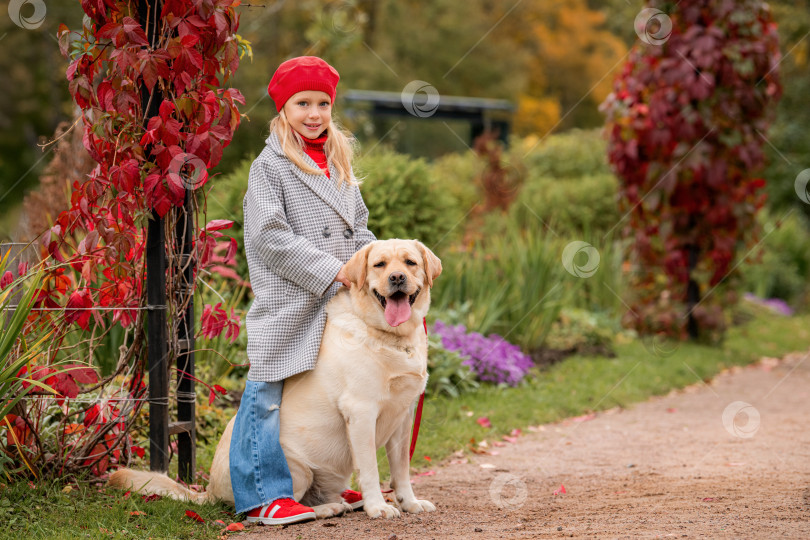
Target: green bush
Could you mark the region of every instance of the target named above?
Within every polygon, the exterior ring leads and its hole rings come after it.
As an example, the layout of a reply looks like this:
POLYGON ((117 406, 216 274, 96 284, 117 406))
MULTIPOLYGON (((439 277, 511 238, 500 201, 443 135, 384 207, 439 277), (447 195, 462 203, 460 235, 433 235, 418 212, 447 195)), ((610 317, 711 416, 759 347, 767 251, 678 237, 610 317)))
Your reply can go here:
POLYGON ((479 185, 479 178, 484 168, 484 162, 470 150, 463 153, 453 153, 447 154, 431 162, 430 167, 432 176, 442 185, 444 190, 450 195, 464 215, 478 203, 482 202, 482 197, 479 185))
POLYGON ((428 340, 428 369, 429 377, 425 394, 435 397, 442 395, 453 397, 457 397, 461 394, 475 390, 480 386, 469 367, 462 364, 463 359, 458 352, 445 349, 441 343, 441 336, 437 333, 430 333, 428 340))
POLYGON ((606 173, 575 178, 556 179, 547 177, 533 177, 524 187, 520 195, 510 209, 511 219, 515 219, 521 227, 547 227, 556 235, 579 235, 590 233, 604 235, 613 229, 614 234, 618 229, 617 224, 621 218, 616 202, 617 180, 612 174, 606 173))
POLYGON ((417 159, 385 149, 379 149, 374 152, 357 158, 354 167, 355 173, 363 182, 361 189, 365 203, 370 213, 368 227, 379 239, 399 238, 420 240, 433 249, 441 242, 448 246, 462 231, 461 223, 466 211, 461 209, 448 190, 446 182, 433 176, 430 166, 424 159, 417 159))
POLYGON ((609 174, 611 172, 606 159, 606 143, 599 130, 584 130, 574 129, 563 133, 550 136, 538 142, 536 138, 515 139, 511 152, 521 152, 529 173, 529 179, 544 177, 558 178, 575 178, 586 176, 609 174))
MULTIPOLYGON (((810 240, 808 236, 810 224, 805 216, 793 210, 785 219, 782 211, 777 215, 763 210, 757 218, 763 226, 762 240, 759 246, 763 251, 762 261, 758 264, 747 261, 740 265, 743 287, 745 291, 751 292, 762 298, 781 298, 797 309, 807 308, 807 285, 810 280, 810 240), (778 218, 783 218, 781 225, 778 218)), ((757 255, 755 250, 751 255, 757 255)))

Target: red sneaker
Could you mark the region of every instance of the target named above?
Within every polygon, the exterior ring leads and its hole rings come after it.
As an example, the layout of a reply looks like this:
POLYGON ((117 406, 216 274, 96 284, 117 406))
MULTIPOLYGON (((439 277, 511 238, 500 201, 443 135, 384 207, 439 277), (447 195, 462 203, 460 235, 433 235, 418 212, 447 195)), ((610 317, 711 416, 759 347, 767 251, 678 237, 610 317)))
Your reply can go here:
POLYGON ((350 489, 346 489, 341 495, 345 502, 349 504, 353 510, 356 510, 363 507, 364 505, 362 493, 350 489))
POLYGON ((305 506, 289 498, 275 500, 269 504, 254 509, 248 512, 247 517, 247 521, 255 523, 261 523, 267 525, 278 525, 294 523, 317 518, 313 508, 305 506))

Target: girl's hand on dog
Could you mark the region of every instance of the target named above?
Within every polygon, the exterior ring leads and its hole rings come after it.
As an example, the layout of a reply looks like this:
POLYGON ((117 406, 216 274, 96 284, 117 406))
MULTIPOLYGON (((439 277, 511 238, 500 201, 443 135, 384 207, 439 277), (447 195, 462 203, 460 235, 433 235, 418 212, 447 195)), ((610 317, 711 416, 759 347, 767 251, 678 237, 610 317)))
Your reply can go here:
POLYGON ((344 265, 339 271, 337 275, 332 282, 339 282, 343 284, 346 288, 351 288, 351 283, 346 275, 345 269, 346 265, 344 265))

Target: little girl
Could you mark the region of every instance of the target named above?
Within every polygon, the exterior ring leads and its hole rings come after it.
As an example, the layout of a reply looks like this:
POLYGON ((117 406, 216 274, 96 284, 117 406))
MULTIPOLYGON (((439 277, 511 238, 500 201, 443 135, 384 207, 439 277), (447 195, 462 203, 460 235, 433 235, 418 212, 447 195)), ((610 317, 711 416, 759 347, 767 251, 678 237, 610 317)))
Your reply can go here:
MULTIPOLYGON (((246 318, 250 371, 233 430, 230 449, 230 472, 236 512, 248 512, 247 520, 267 524, 285 524, 316 518, 313 510, 293 500, 292 479, 279 440, 279 414, 284 379, 315 367, 326 319, 325 306, 342 284, 351 287, 343 266, 355 252, 376 238, 367 228, 368 213, 351 170, 352 147, 349 133, 344 131, 330 118, 340 74, 321 58, 307 56, 290 59, 279 66, 267 87, 279 113, 271 122, 265 148, 252 164, 244 201, 244 244, 254 298, 246 318)), ((361 494, 349 490, 343 495, 349 503, 361 504, 361 494)))

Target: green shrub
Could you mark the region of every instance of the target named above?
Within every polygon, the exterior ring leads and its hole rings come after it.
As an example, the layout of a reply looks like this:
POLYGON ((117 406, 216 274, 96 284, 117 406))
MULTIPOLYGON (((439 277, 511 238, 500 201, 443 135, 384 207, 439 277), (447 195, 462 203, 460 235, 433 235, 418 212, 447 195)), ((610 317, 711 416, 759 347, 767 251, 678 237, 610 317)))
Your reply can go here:
POLYGON ((479 179, 484 167, 483 161, 470 150, 463 153, 453 153, 447 154, 431 162, 430 167, 432 176, 440 183, 459 208, 465 214, 482 200, 479 184, 479 179))
POLYGON ((549 177, 554 178, 575 178, 586 176, 607 174, 611 172, 606 159, 606 143, 599 130, 584 130, 574 129, 564 133, 549 136, 539 142, 533 137, 514 140, 512 152, 521 152, 526 165, 529 170, 529 178, 549 177))
POLYGON ((370 212, 368 227, 379 239, 399 238, 420 240, 433 249, 441 242, 448 246, 462 231, 461 223, 465 214, 449 192, 445 180, 433 177, 431 169, 425 160, 417 159, 385 149, 379 149, 357 159, 354 166, 355 174, 364 181, 361 189, 365 203, 370 212))
POLYGON ((559 320, 554 323, 545 344, 552 349, 582 351, 609 350, 612 344, 614 336, 622 330, 617 317, 610 317, 605 313, 595 313, 581 309, 573 308, 564 308, 560 314, 559 320))
MULTIPOLYGON (((784 218, 784 213, 773 214, 763 210, 757 218, 763 227, 762 239, 759 245, 763 254, 761 263, 757 264, 750 261, 743 262, 740 266, 744 291, 753 293, 762 298, 781 298, 797 309, 806 308, 807 285, 810 280, 810 240, 808 236, 810 225, 803 215, 795 211, 784 218), (783 218, 781 225, 778 218, 783 218)), ((751 256, 756 255, 757 251, 752 251, 751 256)))
POLYGON ((611 231, 621 218, 616 202, 617 180, 612 174, 607 173, 574 178, 557 179, 546 177, 533 177, 524 187, 518 198, 510 209, 511 219, 515 219, 521 227, 547 227, 557 235, 580 235, 586 232, 603 235, 611 231))
POLYGON ((428 336, 428 366, 429 378, 425 394, 435 397, 442 395, 457 398, 460 394, 475 390, 479 387, 479 384, 468 366, 462 364, 463 360, 457 351, 449 351, 442 346, 440 334, 434 332, 428 336))

